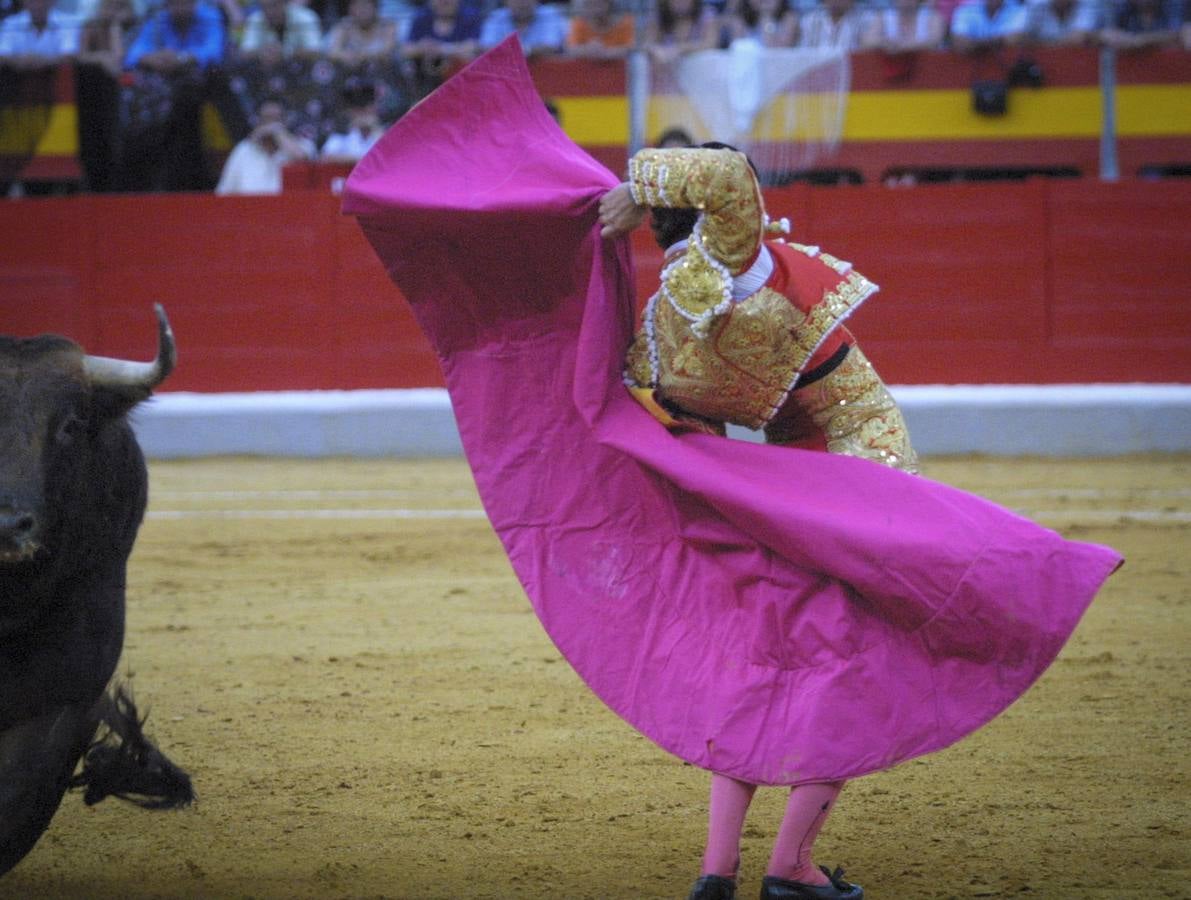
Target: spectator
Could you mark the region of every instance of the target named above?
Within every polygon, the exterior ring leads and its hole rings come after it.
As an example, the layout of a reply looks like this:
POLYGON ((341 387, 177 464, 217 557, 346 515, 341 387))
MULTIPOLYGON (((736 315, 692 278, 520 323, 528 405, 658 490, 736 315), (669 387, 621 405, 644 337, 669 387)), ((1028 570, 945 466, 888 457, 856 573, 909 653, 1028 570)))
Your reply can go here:
MULTIPOLYGON (((233 45, 237 42, 245 23, 245 12, 239 0, 207 0, 213 3, 222 15, 226 31, 232 40, 233 45)), ((140 0, 151 6, 159 5, 159 0, 140 0)))
POLYGON ((10 68, 23 70, 52 68, 76 53, 79 45, 79 24, 77 19, 52 8, 54 0, 24 0, 22 10, 7 17, 0 24, 0 63, 10 68))
POLYGON ((85 22, 81 32, 76 73, 76 92, 78 123, 79 159, 87 189, 94 192, 108 191, 114 187, 120 96, 119 79, 125 54, 134 36, 138 22, 130 0, 102 0, 95 14, 85 22))
POLYGON ((395 23, 397 39, 399 45, 407 41, 413 20, 416 16, 426 5, 426 0, 378 0, 378 14, 381 18, 395 23))
POLYGON ((861 44, 866 48, 879 50, 890 55, 904 54, 942 48, 945 39, 947 23, 935 7, 932 0, 894 0, 890 6, 876 11, 869 18, 861 44))
POLYGON ((950 25, 956 9, 964 0, 933 0, 932 4, 934 8, 940 15, 944 23, 944 48, 948 47, 950 25))
POLYGON ((125 67, 130 71, 121 101, 124 129, 119 188, 126 190, 208 190, 214 185, 203 154, 200 120, 201 108, 217 78, 208 78, 209 70, 222 61, 225 44, 224 21, 218 9, 200 0, 166 0, 166 8, 148 18, 126 54, 125 67))
POLYGON ((166 0, 165 8, 150 16, 141 29, 127 53, 124 63, 126 69, 138 69, 173 74, 196 69, 201 70, 224 59, 225 31, 222 16, 216 8, 200 0, 166 0))
POLYGON ((351 0, 348 9, 348 15, 333 27, 328 37, 328 54, 331 59, 354 69, 371 61, 384 61, 393 57, 397 47, 397 27, 394 21, 381 17, 378 12, 377 0, 351 0))
POLYGON ((1031 42, 1053 45, 1083 45, 1089 43, 1100 27, 1100 17, 1096 0, 1038 0, 1030 5, 1028 19, 1028 34, 1031 42))
POLYGON ((481 31, 480 44, 483 49, 489 49, 513 34, 517 33, 524 53, 528 56, 561 53, 564 48, 568 27, 566 19, 555 4, 540 4, 538 0, 504 0, 504 4, 491 11, 484 19, 481 31))
POLYGON ((330 134, 322 147, 321 158, 329 162, 355 162, 362 158, 381 136, 383 132, 377 109, 375 85, 350 78, 343 91, 343 100, 347 110, 348 126, 347 131, 330 134))
POLYGON ((1119 8, 1111 25, 1102 31, 1100 37, 1104 44, 1119 50, 1134 50, 1177 45, 1180 36, 1181 14, 1176 3, 1165 3, 1161 0, 1126 0, 1119 8))
POLYGON ((93 16, 84 22, 81 30, 77 58, 80 64, 98 66, 114 79, 120 75, 127 50, 131 44, 139 23, 131 0, 101 0, 93 16))
POLYGON ((419 94, 427 93, 439 84, 452 65, 469 60, 477 53, 481 19, 472 6, 463 6, 461 0, 429 0, 427 6, 421 9, 412 23, 407 44, 403 49, 404 56, 414 61, 419 94))
POLYGON ((728 40, 751 38, 768 47, 790 47, 794 45, 798 34, 798 16, 789 6, 787 0, 740 0, 736 12, 728 16, 726 26, 728 40))
POLYGON ((282 169, 287 163, 314 158, 318 151, 312 141, 294 135, 285 124, 286 109, 278 100, 265 100, 258 110, 256 126, 250 134, 236 145, 227 159, 214 192, 219 195, 236 194, 278 194, 282 188, 282 169))
POLYGON ((657 0, 655 17, 646 36, 650 54, 655 61, 662 63, 672 62, 685 53, 713 48, 717 45, 719 36, 719 19, 713 9, 701 0, 657 0))
POLYGON ((315 57, 321 52, 323 39, 320 21, 316 13, 294 0, 260 0, 259 8, 248 15, 239 43, 239 51, 246 57, 259 59, 267 64, 274 65, 284 57, 315 57))
POLYGON ((860 48, 862 36, 866 33, 866 22, 863 13, 855 7, 854 0, 824 0, 823 4, 803 14, 800 19, 798 46, 806 48, 834 49, 849 52, 860 48))
POLYGON ((577 0, 576 13, 572 16, 566 42, 567 53, 573 57, 595 59, 617 59, 626 57, 634 42, 634 20, 631 13, 624 12, 616 14, 613 0, 577 0))
POLYGON ((336 23, 347 16, 348 8, 348 0, 305 0, 304 5, 319 16, 325 34, 336 23))
POLYGON ((1016 0, 966 0, 954 9, 950 27, 952 47, 957 51, 967 53, 981 52, 1021 44, 1026 37, 1028 21, 1026 8, 1016 0))

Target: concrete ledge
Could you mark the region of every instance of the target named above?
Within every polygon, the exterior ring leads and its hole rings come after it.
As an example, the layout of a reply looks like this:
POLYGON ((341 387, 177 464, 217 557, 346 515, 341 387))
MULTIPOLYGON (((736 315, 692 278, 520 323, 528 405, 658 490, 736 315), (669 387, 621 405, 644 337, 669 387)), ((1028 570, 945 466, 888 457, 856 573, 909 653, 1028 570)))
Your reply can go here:
MULTIPOLYGON (((147 457, 174 458, 236 454, 294 456, 438 457, 460 455, 462 450, 448 396, 444 389, 235 393, 219 394, 164 393, 143 404, 134 415, 134 425, 147 457)), ((1128 384, 1033 386, 979 385, 895 386, 891 389, 906 414, 916 448, 923 455, 959 454, 1089 456, 1152 452, 1191 452, 1191 385, 1128 384)), ((742 429, 731 429, 732 436, 756 441, 757 435, 742 429)))

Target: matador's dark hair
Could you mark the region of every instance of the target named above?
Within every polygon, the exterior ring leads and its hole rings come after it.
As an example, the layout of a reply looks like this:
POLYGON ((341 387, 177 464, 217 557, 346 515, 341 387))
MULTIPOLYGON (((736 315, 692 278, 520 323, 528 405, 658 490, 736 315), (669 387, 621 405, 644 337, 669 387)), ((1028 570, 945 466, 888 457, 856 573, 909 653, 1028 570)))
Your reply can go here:
MULTIPOLYGON (((651 207, 651 229, 658 245, 664 250, 676 243, 690 236, 699 214, 698 210, 690 208, 651 207)), ((695 146, 701 149, 725 149, 739 152, 738 148, 728 144, 716 141, 709 141, 695 146)), ((745 156, 755 175, 757 171, 751 159, 745 156)))

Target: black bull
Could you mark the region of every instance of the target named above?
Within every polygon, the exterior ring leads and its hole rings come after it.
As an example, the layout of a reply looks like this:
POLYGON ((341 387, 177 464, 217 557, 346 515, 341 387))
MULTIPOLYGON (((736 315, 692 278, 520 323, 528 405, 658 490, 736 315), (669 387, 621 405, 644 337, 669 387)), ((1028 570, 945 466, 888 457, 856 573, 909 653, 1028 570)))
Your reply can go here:
POLYGON ((113 794, 153 809, 185 805, 193 798, 189 778, 144 738, 135 707, 121 688, 107 689, 123 645, 126 567, 147 502, 147 467, 126 416, 172 371, 175 355, 173 336, 163 310, 158 305, 159 350, 153 363, 140 363, 90 356, 68 339, 50 335, 26 339, 0 337, 0 875, 22 860, 45 830, 69 787, 84 787, 87 804, 113 794))

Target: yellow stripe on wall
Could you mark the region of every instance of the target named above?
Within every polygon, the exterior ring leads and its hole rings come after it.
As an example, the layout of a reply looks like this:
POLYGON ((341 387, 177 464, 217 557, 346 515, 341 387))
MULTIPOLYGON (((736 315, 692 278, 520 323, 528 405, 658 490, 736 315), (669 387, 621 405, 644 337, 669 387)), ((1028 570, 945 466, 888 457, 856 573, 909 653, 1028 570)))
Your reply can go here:
POLYGON ((233 143, 223 124, 218 112, 212 104, 205 102, 201 108, 200 125, 205 144, 209 149, 226 152, 231 150, 233 143))
MULTIPOLYGON (((969 90, 874 92, 855 92, 850 96, 843 141, 896 141, 1049 138, 1096 138, 1101 133, 1101 92, 1095 87, 1066 88, 1010 88, 1007 115, 999 117, 979 116, 972 111, 969 90)), ((1117 93, 1118 135, 1125 136, 1191 135, 1191 85, 1119 86, 1117 93)))
POLYGON ((581 145, 627 145, 629 138, 629 116, 627 99, 623 96, 568 96, 551 98, 558 108, 561 125, 572 140, 581 145))
POLYGON ((35 156, 69 156, 76 155, 78 150, 78 129, 77 106, 73 103, 57 103, 52 106, 49 123, 37 145, 35 156))
POLYGON ((1007 114, 999 117, 980 116, 972 111, 970 90, 929 90, 886 92, 855 92, 850 96, 842 141, 891 141, 989 139, 1020 139, 1028 137, 1094 137, 1100 133, 1100 92, 1095 88, 1080 87, 1043 90, 1014 89, 1010 91, 1007 114))
POLYGON ((76 154, 78 149, 77 128, 77 107, 72 103, 56 103, 48 108, 48 114, 45 106, 32 106, 28 107, 12 106, 0 110, 0 153, 5 155, 24 156, 33 151, 33 155, 58 156, 71 156, 76 154))
MULTIPOLYGON (((1010 89, 1008 115, 1001 117, 982 117, 973 113, 968 90, 855 91, 850 95, 843 133, 843 142, 1055 138, 1097 138, 1101 127, 1100 91, 1094 86, 1010 89)), ((1119 137, 1191 136, 1191 85, 1120 85, 1117 94, 1117 125, 1119 137)), ((77 109, 73 102, 53 104, 47 124, 41 109, 0 109, 0 153, 23 155, 30 141, 37 140, 36 156, 72 156, 78 154, 77 109)), ((625 146, 629 138, 628 102, 624 96, 554 96, 565 132, 577 143, 590 146, 625 146)), ((679 96, 656 96, 647 123, 647 136, 651 139, 668 125, 691 115, 688 102, 679 96)), ((206 104, 203 110, 203 131, 210 147, 227 150, 232 143, 213 108, 206 104)), ((756 140, 782 136, 758 134, 756 140)))
MULTIPOLYGON (((1098 138, 1101 127, 1101 96, 1097 87, 1010 88, 1008 113, 1002 117, 984 117, 973 112, 968 89, 886 91, 857 91, 850 94, 842 139, 846 142, 1053 138, 1098 138)), ((1117 128, 1120 137, 1191 136, 1191 85, 1121 85, 1117 92, 1117 128)), ((625 98, 617 96, 581 97, 555 97, 565 131, 575 142, 591 146, 627 144, 628 138, 628 106, 625 98)), ((670 124, 693 115, 684 97, 656 96, 647 121, 647 135, 651 138, 670 124)), ((775 139, 781 135, 760 133, 754 139, 775 139)))
MULTIPOLYGON (((35 156, 75 156, 78 151, 78 111, 75 103, 56 103, 51 106, 47 123, 42 107, 17 108, 13 107, 0 111, 0 153, 23 156, 32 141, 36 141, 35 156)), ((209 104, 203 104, 201 128, 208 145, 217 150, 229 150, 232 143, 216 110, 209 104)))
POLYGON ((1191 85, 1146 85, 1118 87, 1117 124, 1118 135, 1131 137, 1152 136, 1175 136, 1191 134, 1191 85))

